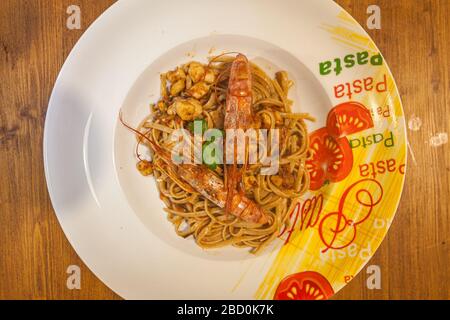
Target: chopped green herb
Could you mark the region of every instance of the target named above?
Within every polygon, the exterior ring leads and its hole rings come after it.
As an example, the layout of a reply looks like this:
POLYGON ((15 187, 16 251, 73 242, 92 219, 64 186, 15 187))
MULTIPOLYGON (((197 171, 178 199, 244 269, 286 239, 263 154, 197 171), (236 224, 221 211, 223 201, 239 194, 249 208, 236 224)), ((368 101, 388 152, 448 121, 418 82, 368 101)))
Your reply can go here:
POLYGON ((220 146, 218 146, 215 140, 213 137, 213 141, 205 142, 202 147, 202 149, 203 163, 207 165, 211 170, 216 170, 217 166, 221 161, 221 151, 220 146))
POLYGON ((188 123, 187 128, 190 132, 194 133, 195 132, 195 128, 201 128, 201 134, 203 135, 208 129, 208 125, 206 120, 202 119, 198 119, 188 123))

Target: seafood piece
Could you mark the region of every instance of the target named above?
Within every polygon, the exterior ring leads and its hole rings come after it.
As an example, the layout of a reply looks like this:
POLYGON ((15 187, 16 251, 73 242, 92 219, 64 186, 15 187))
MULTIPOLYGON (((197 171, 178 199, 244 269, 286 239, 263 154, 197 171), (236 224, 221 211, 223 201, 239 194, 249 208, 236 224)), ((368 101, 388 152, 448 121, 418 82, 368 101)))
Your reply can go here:
POLYGON ((182 92, 185 88, 185 80, 183 79, 181 79, 175 82, 171 85, 170 92, 171 96, 176 96, 182 92))
POLYGON ((176 70, 168 72, 166 75, 167 79, 172 83, 174 83, 180 80, 182 80, 186 79, 186 75, 183 69, 179 67, 176 70))
POLYGON ((211 86, 207 84, 204 82, 198 82, 198 83, 192 86, 187 92, 188 94, 196 99, 200 99, 206 95, 209 91, 211 86))
POLYGON ((153 174, 153 166, 151 162, 146 160, 142 160, 138 162, 137 167, 137 168, 139 171, 143 176, 148 176, 153 174))
POLYGON ((202 112, 202 106, 197 100, 193 99, 177 99, 172 106, 168 109, 168 114, 177 114, 182 120, 187 121, 191 121, 197 118, 202 112))
POLYGON ((200 82, 200 81, 204 79, 206 71, 202 64, 201 64, 197 62, 193 62, 189 64, 189 69, 188 73, 194 83, 200 82))

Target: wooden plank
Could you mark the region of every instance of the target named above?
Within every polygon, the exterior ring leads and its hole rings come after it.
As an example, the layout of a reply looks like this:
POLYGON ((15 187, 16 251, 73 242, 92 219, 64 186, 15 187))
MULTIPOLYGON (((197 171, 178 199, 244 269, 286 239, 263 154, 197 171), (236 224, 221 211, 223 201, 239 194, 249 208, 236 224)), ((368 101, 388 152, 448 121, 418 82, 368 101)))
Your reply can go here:
MULTIPOLYGON (((65 59, 83 31, 71 31, 66 28, 66 8, 74 2, 55 0, 25 1, 3 0, 0 6, 0 71, 1 77, 0 122, 0 172, 3 178, 0 183, 0 203, 1 207, 0 222, 2 229, 0 233, 0 299, 14 298, 37 299, 41 298, 58 299, 112 299, 119 298, 91 273, 78 257, 63 234, 52 208, 46 187, 43 166, 42 151, 42 140, 45 115, 50 94, 59 71, 65 59), (68 265, 79 265, 82 271, 81 290, 68 290, 66 286, 67 272, 68 265)), ((81 7, 84 29, 102 13, 113 1, 100 0, 92 1, 85 0, 76 2, 81 7)))

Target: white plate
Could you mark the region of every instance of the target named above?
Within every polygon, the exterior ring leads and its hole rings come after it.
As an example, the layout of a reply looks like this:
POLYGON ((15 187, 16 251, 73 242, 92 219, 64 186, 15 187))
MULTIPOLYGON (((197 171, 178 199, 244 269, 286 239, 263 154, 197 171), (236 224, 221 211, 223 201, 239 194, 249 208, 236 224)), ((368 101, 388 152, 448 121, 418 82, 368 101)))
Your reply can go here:
POLYGON ((323 23, 334 21, 341 10, 334 2, 326 0, 310 1, 287 0, 278 2, 269 0, 233 1, 160 1, 134 0, 119 1, 100 16, 81 38, 67 59, 56 82, 47 113, 44 140, 45 171, 52 202, 60 223, 68 239, 86 265, 107 285, 122 297, 130 299, 252 299, 268 270, 276 249, 282 245, 282 240, 275 241, 270 250, 258 256, 249 255, 245 250, 232 248, 208 251, 198 248, 193 241, 178 238, 164 216, 154 181, 141 177, 135 168, 133 150, 135 138, 118 123, 118 112, 122 108, 127 122, 136 125, 149 110, 148 105, 159 97, 159 73, 191 59, 205 60, 212 47, 215 53, 226 51, 241 51, 269 70, 288 69, 297 85, 291 96, 296 102, 296 109, 311 113, 319 120, 308 129, 313 130, 324 124, 328 110, 336 103, 334 97, 324 87, 333 85, 334 78, 319 78, 317 67, 318 63, 347 53, 346 49, 336 44, 322 27, 323 23))

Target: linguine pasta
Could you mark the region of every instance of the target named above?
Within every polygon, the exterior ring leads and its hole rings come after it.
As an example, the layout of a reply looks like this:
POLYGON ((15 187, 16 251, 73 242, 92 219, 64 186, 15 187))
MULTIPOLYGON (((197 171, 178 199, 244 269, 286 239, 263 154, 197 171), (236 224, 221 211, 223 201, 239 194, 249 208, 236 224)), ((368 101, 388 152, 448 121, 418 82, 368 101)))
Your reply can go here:
MULTIPOLYGON (((264 211, 269 221, 263 225, 244 221, 230 214, 225 214, 224 210, 194 190, 188 182, 177 176, 175 169, 164 161, 158 153, 152 152, 152 161, 142 160, 136 149, 139 160, 138 169, 145 175, 154 174, 162 199, 166 206, 167 218, 174 226, 175 232, 183 238, 192 237, 201 248, 215 248, 231 245, 237 247, 250 248, 252 252, 257 252, 275 238, 283 228, 289 224, 289 214, 299 197, 309 189, 309 175, 305 167, 309 143, 305 120, 313 120, 309 115, 292 113, 291 108, 293 103, 288 97, 289 90, 293 84, 288 77, 287 72, 281 71, 271 77, 255 64, 251 64, 252 75, 253 109, 255 119, 254 128, 279 129, 279 172, 275 175, 260 175, 262 165, 258 163, 245 166, 242 182, 246 197, 257 203, 264 211)), ((211 59, 209 63, 190 62, 161 75, 161 99, 151 107, 151 112, 139 125, 137 137, 138 143, 150 147, 148 139, 165 150, 170 150, 173 146, 170 136, 176 129, 192 127, 192 122, 200 119, 205 127, 223 129, 223 123, 228 83, 233 56, 222 55, 211 59)), ((222 163, 210 168, 220 177, 224 179, 224 168, 222 163)), ((268 140, 272 139, 269 132, 268 140)))

